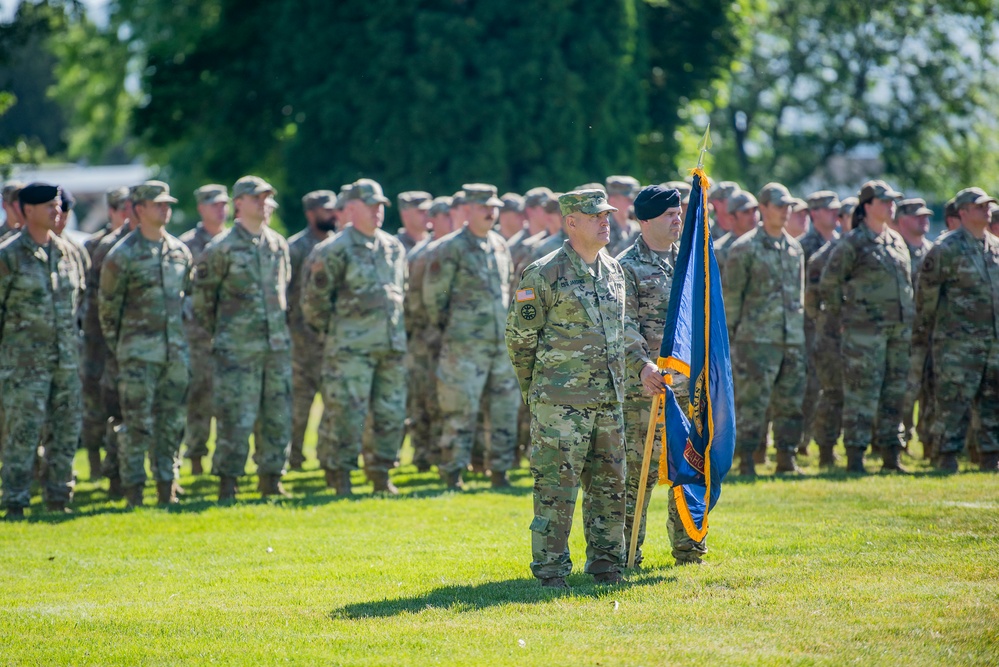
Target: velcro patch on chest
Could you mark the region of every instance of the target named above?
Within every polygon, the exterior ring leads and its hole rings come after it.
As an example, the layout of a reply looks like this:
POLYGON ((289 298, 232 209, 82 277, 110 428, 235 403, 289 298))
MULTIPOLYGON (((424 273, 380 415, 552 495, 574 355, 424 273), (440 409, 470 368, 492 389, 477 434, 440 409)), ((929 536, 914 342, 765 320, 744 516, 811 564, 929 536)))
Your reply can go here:
POLYGON ((535 299, 535 292, 533 288, 523 289, 517 290, 516 295, 516 301, 519 302, 531 301, 535 299))

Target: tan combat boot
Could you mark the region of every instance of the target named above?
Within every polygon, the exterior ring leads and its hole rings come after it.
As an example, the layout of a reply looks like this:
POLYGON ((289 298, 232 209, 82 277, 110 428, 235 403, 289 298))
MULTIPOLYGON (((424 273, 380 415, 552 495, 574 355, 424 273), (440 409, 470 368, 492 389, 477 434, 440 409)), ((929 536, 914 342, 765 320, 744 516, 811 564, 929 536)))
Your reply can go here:
POLYGON ((777 463, 775 472, 778 474, 791 474, 798 475, 803 474, 802 469, 797 465, 796 458, 796 450, 777 449, 777 463))
POLYGON ((373 493, 385 493, 392 496, 399 495, 398 488, 391 482, 387 471, 370 471, 369 476, 373 484, 373 493))
POLYGON ((866 474, 866 470, 864 467, 864 450, 856 447, 847 448, 848 463, 846 469, 847 473, 866 474))
POLYGON ((124 496, 127 502, 127 506, 130 508, 142 507, 143 503, 143 496, 144 484, 138 484, 136 485, 128 486, 124 488, 124 496))
POLYGON ((260 482, 259 489, 262 497, 277 496, 284 498, 290 498, 291 496, 284 488, 281 481, 281 475, 277 474, 264 474, 260 476, 260 482))
POLYGON ((909 471, 902 466, 900 459, 902 447, 886 447, 882 449, 883 464, 880 472, 891 472, 908 473, 909 471))
POLYGON ((238 490, 238 485, 236 477, 225 476, 221 476, 220 480, 218 498, 218 503, 224 505, 230 505, 235 503, 238 490))
POLYGON ((352 495, 352 484, 350 470, 342 470, 333 472, 336 474, 336 480, 335 487, 337 496, 348 496, 352 495))
POLYGON ((175 481, 156 481, 157 495, 157 503, 160 505, 165 505, 178 504, 175 481))

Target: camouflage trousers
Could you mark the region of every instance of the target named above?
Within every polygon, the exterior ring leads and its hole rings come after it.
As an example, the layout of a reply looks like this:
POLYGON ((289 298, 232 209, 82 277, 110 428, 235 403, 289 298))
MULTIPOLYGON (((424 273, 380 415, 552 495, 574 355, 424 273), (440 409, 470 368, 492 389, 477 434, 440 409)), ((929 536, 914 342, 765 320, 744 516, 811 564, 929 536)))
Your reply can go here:
MULTIPOLYGON (((625 541, 629 548, 636 512, 645 443, 651 411, 651 398, 626 401, 624 405, 624 420, 626 451, 626 498, 625 541)), ((662 451, 662 437, 663 425, 659 424, 656 429, 650 463, 640 521, 635 563, 642 564, 642 551, 646 530, 646 516, 652 493, 659 481, 659 462, 662 451)))
POLYGON ((801 445, 808 446, 814 437, 814 424, 820 388, 820 384, 816 370, 816 334, 814 322, 806 318, 804 329, 805 337, 805 383, 802 404, 802 416, 803 422, 801 440, 801 445))
POLYGON ((413 449, 413 463, 419 467, 427 467, 438 464, 440 460, 439 446, 442 432, 442 423, 437 396, 437 359, 439 355, 439 348, 435 349, 424 340, 422 331, 418 331, 408 340, 408 353, 406 361, 408 373, 407 411, 410 421, 410 442, 413 449))
POLYGON ((876 448, 893 448, 904 446, 900 425, 902 406, 905 397, 909 360, 911 329, 905 323, 874 328, 845 327, 842 336, 843 387, 844 395, 843 420, 844 446, 866 450, 869 443, 876 448))
POLYGON ((102 377, 105 371, 106 357, 109 353, 103 336, 89 331, 83 338, 80 372, 82 392, 83 419, 81 436, 83 447, 90 451, 98 451, 105 442, 108 420, 111 415, 101 388, 102 377))
POLYGON ((208 454, 207 444, 210 437, 211 420, 213 415, 213 365, 211 339, 210 335, 194 322, 189 320, 185 325, 189 347, 190 365, 190 382, 187 401, 185 439, 185 457, 190 458, 202 458, 208 454))
POLYGON ((171 481, 177 478, 180 446, 184 433, 186 418, 189 372, 186 360, 175 360, 167 363, 152 363, 140 361, 126 361, 120 364, 119 386, 123 423, 118 435, 120 477, 124 486, 142 485, 146 482, 145 460, 147 452, 154 481, 171 481))
POLYGON ((571 573, 572 565, 568 543, 577 496, 581 487, 583 492, 583 527, 586 544, 586 562, 584 571, 591 574, 619 571, 626 555, 624 531, 626 509, 624 424, 621 404, 565 405, 536 402, 532 404, 532 434, 531 469, 534 480, 534 518, 530 527, 532 538, 532 573, 538 578, 565 577, 571 573))
POLYGON ((838 332, 834 335, 826 335, 824 324, 817 335, 814 358, 815 370, 820 386, 820 390, 814 415, 813 428, 813 437, 819 447, 834 447, 841 435, 844 396, 843 391, 842 357, 840 351, 838 332))
POLYGON ((684 527, 679 512, 675 494, 680 490, 677 488, 670 488, 668 494, 668 506, 667 531, 672 549, 672 554, 677 564, 695 562, 707 553, 706 538, 698 541, 691 538, 684 527))
POLYGON ((322 383, 328 438, 321 451, 317 451, 320 464, 324 469, 350 471, 358 468, 358 458, 361 452, 366 420, 370 412, 372 419, 371 454, 365 460, 370 472, 390 470, 395 465, 404 434, 406 395, 406 384, 401 378, 405 354, 397 352, 359 353, 346 350, 339 350, 325 359, 322 372, 322 383))
POLYGON ((78 368, 58 368, 53 362, 52 366, 30 368, 20 367, 4 378, 2 399, 6 418, 6 441, 3 448, 0 475, 2 483, 2 505, 8 508, 29 506, 31 485, 38 447, 47 426, 50 430, 49 443, 45 450, 44 475, 41 482, 45 499, 50 502, 69 502, 72 498, 73 484, 73 459, 78 446, 82 420, 81 387, 78 368))
MULTIPOLYGON (((322 354, 322 347, 315 337, 292 335, 292 402, 291 425, 291 446, 289 460, 293 466, 298 467, 304 462, 303 445, 311 410, 321 386, 322 354)), ((320 419, 318 440, 325 440, 324 421, 320 419)))
POLYGON ((999 452, 999 371, 999 340, 950 341, 934 348, 934 385, 936 405, 935 440, 940 454, 962 452, 975 409, 981 423, 977 433, 979 450, 983 453, 999 452))
POLYGON ((737 447, 744 452, 754 452, 766 436, 768 418, 773 420, 775 447, 779 450, 795 451, 801 439, 802 429, 802 399, 805 383, 804 346, 741 342, 735 342, 731 352, 737 422, 737 447))
POLYGON ((118 389, 119 367, 115 358, 111 355, 106 360, 104 373, 101 380, 101 391, 104 403, 110 416, 106 421, 104 442, 106 454, 102 462, 102 472, 107 478, 119 477, 119 456, 118 437, 122 424, 122 414, 118 389))
POLYGON ((440 468, 445 472, 464 470, 471 462, 474 440, 482 425, 488 425, 488 468, 494 472, 503 473, 514 467, 516 444, 517 412, 520 400, 519 386, 504 342, 490 343, 468 341, 460 342, 448 341, 442 348, 437 370, 437 389, 443 424, 440 446, 441 456, 440 468), (483 423, 479 421, 481 416, 487 416, 483 423))
POLYGON ((216 419, 216 444, 211 473, 218 476, 237 477, 245 475, 245 467, 249 452, 249 436, 255 432, 255 459, 259 474, 282 475, 285 471, 290 441, 291 382, 290 350, 274 350, 259 352, 250 352, 216 349, 214 353, 214 408, 216 419))

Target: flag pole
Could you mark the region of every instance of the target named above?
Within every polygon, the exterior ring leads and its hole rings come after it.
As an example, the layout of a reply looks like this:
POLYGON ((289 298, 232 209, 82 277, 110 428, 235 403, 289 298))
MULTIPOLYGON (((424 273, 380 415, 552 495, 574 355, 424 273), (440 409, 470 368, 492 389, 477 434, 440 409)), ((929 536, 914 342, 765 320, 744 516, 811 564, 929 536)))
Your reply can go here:
POLYGON ((657 423, 663 400, 664 394, 660 392, 653 397, 649 422, 645 442, 640 479, 633 518, 633 524, 630 539, 627 567, 632 569, 636 557, 637 545, 643 514, 642 509, 644 505, 646 490, 657 423))

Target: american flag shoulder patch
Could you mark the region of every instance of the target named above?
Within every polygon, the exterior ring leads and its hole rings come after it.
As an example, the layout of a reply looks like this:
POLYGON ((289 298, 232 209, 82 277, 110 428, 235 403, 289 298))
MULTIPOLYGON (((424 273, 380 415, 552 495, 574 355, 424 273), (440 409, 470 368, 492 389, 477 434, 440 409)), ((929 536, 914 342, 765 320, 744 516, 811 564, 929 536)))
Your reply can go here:
POLYGON ((516 294, 516 298, 517 302, 521 302, 530 301, 535 299, 535 293, 533 288, 529 288, 527 289, 523 289, 517 290, 516 294))

